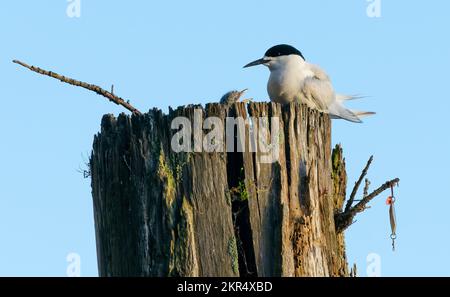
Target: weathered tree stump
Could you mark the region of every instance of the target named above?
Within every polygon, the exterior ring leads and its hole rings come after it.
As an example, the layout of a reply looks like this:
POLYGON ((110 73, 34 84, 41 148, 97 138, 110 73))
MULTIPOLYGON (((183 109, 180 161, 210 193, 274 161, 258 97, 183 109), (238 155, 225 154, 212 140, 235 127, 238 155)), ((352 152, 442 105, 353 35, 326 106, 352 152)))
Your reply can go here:
POLYGON ((121 114, 117 119, 111 115, 105 115, 102 120, 101 131, 95 138, 90 163, 91 171, 99 272, 100 276, 348 276, 343 235, 336 232, 334 214, 341 209, 345 198, 346 174, 340 147, 331 153, 331 122, 327 115, 295 103, 283 107, 273 103, 237 103, 229 107, 218 104, 208 104, 202 111, 204 117, 215 116, 224 121, 226 117, 278 117, 280 122, 279 160, 271 165, 257 162, 258 153, 247 152, 195 153, 176 153, 171 150, 171 138, 177 131, 171 129, 171 120, 180 115, 193 120, 195 106, 182 107, 165 114, 155 109, 146 114, 129 116, 121 114))

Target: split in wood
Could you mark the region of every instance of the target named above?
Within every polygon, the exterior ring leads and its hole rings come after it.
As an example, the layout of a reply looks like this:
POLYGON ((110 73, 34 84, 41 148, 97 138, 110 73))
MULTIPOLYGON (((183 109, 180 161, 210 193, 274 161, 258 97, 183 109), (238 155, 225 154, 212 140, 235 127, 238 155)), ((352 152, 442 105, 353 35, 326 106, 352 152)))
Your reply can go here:
POLYGON ((133 113, 138 115, 143 114, 139 110, 134 107, 127 101, 122 98, 117 96, 113 94, 114 90, 113 86, 111 87, 111 91, 107 91, 96 85, 87 83, 70 78, 51 71, 48 71, 35 66, 31 66, 23 62, 17 60, 13 60, 13 62, 39 74, 48 76, 59 80, 65 83, 76 86, 81 87, 94 92, 101 96, 105 97, 115 104, 120 105, 124 107, 133 113))
POLYGON ((369 168, 373 160, 373 156, 371 156, 361 174, 354 187, 352 191, 345 207, 344 211, 339 213, 335 215, 335 219, 336 231, 339 233, 345 231, 349 226, 353 224, 353 220, 357 214, 362 212, 368 208, 367 204, 373 199, 379 195, 386 190, 398 184, 400 180, 398 178, 388 181, 375 190, 369 194, 368 193, 370 182, 367 178, 365 181, 365 184, 363 197, 357 204, 353 206, 355 199, 354 199, 363 179, 367 174, 369 168))

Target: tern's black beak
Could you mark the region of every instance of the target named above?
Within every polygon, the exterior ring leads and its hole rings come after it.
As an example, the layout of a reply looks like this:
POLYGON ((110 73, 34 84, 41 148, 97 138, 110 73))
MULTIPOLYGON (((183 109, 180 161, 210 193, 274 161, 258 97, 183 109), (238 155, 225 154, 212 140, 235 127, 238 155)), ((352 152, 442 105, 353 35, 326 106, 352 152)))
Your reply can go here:
POLYGON ((259 65, 264 64, 268 62, 269 62, 269 61, 263 58, 259 59, 248 64, 243 67, 246 68, 259 65))

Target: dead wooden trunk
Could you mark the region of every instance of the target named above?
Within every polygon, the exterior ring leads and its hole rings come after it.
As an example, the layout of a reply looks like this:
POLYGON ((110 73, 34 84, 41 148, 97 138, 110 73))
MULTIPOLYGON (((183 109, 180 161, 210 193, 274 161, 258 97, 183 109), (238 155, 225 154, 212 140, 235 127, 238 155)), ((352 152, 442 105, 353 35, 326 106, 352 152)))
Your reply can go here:
POLYGON ((271 165, 258 162, 258 154, 250 152, 218 153, 175 153, 171 148, 171 138, 177 131, 171 129, 171 120, 180 115, 194 120, 194 110, 201 106, 190 106, 172 110, 166 115, 155 109, 144 115, 130 117, 122 114, 117 119, 111 115, 104 116, 100 133, 95 137, 92 156, 90 160, 99 272, 102 276, 348 276, 343 235, 336 235, 334 213, 341 208, 345 195, 345 167, 340 149, 331 153, 331 123, 328 116, 298 104, 283 106, 272 103, 238 103, 228 108, 219 104, 209 104, 202 110, 203 118, 215 116, 224 121, 226 117, 278 117, 280 125, 279 138, 279 160, 271 165))

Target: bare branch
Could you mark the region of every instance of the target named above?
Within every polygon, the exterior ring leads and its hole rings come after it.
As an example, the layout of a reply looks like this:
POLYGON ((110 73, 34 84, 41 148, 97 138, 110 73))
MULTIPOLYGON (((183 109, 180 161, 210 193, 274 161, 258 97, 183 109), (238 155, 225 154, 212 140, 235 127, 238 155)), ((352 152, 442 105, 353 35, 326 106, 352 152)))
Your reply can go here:
POLYGON ((62 82, 72 85, 84 88, 105 97, 115 104, 120 105, 124 107, 133 113, 139 115, 142 113, 134 107, 127 101, 113 94, 113 89, 109 92, 94 84, 90 84, 67 77, 58 74, 54 72, 45 70, 38 67, 32 66, 17 60, 13 60, 13 62, 39 74, 48 76, 59 80, 62 82))
POLYGON ((398 184, 400 180, 397 178, 390 181, 388 181, 377 189, 365 197, 357 204, 353 207, 350 211, 355 213, 355 215, 358 213, 363 211, 368 203, 384 191, 391 188, 391 186, 394 186, 398 184))
POLYGON ((370 183, 369 179, 366 178, 365 181, 365 186, 363 192, 363 197, 367 197, 368 195, 369 188, 371 183, 370 183))
POLYGON ((369 168, 373 160, 373 156, 371 156, 368 161, 360 176, 353 189, 350 196, 345 208, 344 212, 348 212, 352 206, 355 197, 361 183, 364 178, 367 174, 369 168))
POLYGON ((352 223, 354 218, 358 213, 363 212, 367 208, 367 204, 376 197, 386 190, 398 184, 400 180, 397 178, 390 181, 388 181, 368 195, 364 197, 361 201, 354 206, 349 209, 349 210, 339 214, 336 214, 335 218, 336 230, 338 233, 342 232, 349 227, 352 223))

